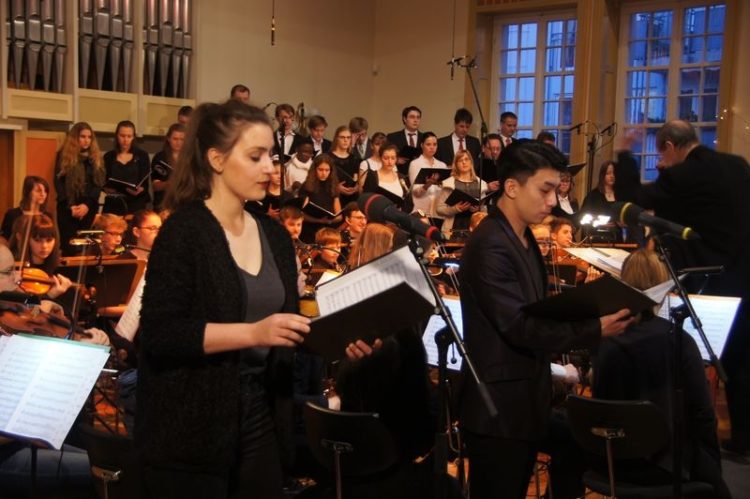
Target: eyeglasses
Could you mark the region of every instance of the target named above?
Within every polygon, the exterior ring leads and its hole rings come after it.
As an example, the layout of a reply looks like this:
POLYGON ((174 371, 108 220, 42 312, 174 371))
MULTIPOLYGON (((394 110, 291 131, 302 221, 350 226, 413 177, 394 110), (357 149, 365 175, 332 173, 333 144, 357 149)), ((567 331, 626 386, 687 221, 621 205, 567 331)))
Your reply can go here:
POLYGON ((348 218, 350 218, 354 220, 366 220, 366 216, 362 215, 353 215, 348 218))
POLYGON ((140 226, 139 228, 143 230, 144 229, 146 229, 152 231, 157 232, 160 230, 160 226, 157 226, 153 225, 151 226, 140 226))
POLYGON ((123 232, 105 231, 106 234, 113 237, 123 237, 124 233, 123 232))

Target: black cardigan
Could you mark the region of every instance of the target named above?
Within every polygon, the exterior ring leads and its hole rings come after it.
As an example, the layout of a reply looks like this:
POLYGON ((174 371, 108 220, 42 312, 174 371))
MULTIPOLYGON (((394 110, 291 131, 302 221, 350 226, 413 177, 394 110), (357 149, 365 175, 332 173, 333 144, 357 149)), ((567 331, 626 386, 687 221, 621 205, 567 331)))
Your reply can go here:
MULTIPOLYGON (((235 460, 239 431, 239 351, 207 355, 203 351, 204 331, 207 323, 234 323, 244 321, 247 300, 222 227, 203 202, 195 202, 178 210, 165 222, 150 254, 141 314, 141 345, 137 393, 136 444, 144 463, 196 471, 221 472, 235 460)), ((275 348, 269 358, 266 379, 268 393, 277 397, 270 405, 276 412, 277 432, 289 432, 292 403, 291 349, 275 348)), ((283 311, 297 312, 296 264, 291 239, 282 226, 268 217, 258 216, 257 220, 268 239, 285 288, 286 298, 283 311)))

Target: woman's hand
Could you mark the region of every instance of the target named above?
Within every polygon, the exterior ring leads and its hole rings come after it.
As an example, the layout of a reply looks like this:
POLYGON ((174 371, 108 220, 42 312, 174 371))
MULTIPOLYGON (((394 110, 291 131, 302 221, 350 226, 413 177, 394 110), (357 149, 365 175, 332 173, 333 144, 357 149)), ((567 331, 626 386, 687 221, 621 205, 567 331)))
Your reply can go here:
POLYGON ((601 333, 602 337, 616 336, 624 332, 635 320, 635 318, 631 316, 631 311, 627 309, 623 309, 615 313, 600 317, 601 333))
POLYGON ((54 299, 58 297, 63 294, 71 287, 72 283, 66 276, 59 274, 55 275, 51 275, 51 279, 53 282, 47 294, 50 298, 54 299))
POLYGON ((290 347, 302 342, 304 339, 303 335, 309 333, 310 329, 310 319, 301 315, 286 313, 276 313, 254 324, 257 332, 257 346, 264 346, 268 347, 277 346, 285 346, 290 347))
POLYGON ((100 329, 96 328, 90 328, 84 331, 91 336, 89 337, 82 337, 79 341, 83 343, 87 343, 106 346, 110 346, 110 342, 108 337, 106 333, 100 329))
POLYGON ((138 186, 137 188, 133 189, 128 187, 126 190, 127 193, 134 197, 136 197, 142 193, 143 193, 145 189, 144 188, 143 186, 138 186))
POLYGON ((82 203, 82 204, 75 205, 71 206, 71 213, 74 218, 82 219, 89 213, 89 209, 87 205, 82 203))
POLYGON ((278 219, 280 215, 280 209, 275 209, 271 206, 269 206, 267 213, 268 216, 275 219, 278 219))
POLYGON ((464 212, 470 209, 472 205, 468 202, 460 202, 455 205, 455 206, 459 213, 460 212, 464 212))
POLYGON ((339 189, 340 193, 346 195, 350 195, 354 194, 358 192, 358 188, 356 187, 346 187, 345 182, 340 182, 339 185, 339 189))

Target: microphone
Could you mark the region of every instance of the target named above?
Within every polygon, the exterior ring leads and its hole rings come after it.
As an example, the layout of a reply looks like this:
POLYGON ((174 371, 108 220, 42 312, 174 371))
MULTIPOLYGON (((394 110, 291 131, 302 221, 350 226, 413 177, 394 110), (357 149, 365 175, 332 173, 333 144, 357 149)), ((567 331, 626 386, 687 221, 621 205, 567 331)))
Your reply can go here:
POLYGON ((464 56, 460 56, 462 57, 455 57, 450 60, 445 64, 449 65, 453 65, 456 64, 460 62, 464 59, 464 56))
POLYGON ((577 131, 577 134, 580 135, 580 131, 582 127, 586 122, 581 122, 567 129, 569 130, 566 131, 570 132, 577 131))
POLYGON ((420 235, 432 241, 439 242, 445 242, 443 234, 435 227, 427 224, 401 211, 389 200, 380 194, 368 193, 361 194, 357 201, 360 210, 364 213, 368 220, 376 222, 391 222, 397 225, 408 233, 420 235))
POLYGON ((632 203, 615 202, 612 207, 613 213, 616 217, 617 221, 633 226, 637 225, 648 226, 658 233, 673 236, 683 240, 695 240, 700 239, 699 234, 695 232, 692 228, 680 225, 664 219, 645 213, 644 209, 632 203))
POLYGON ((151 253, 151 250, 146 248, 142 247, 132 244, 125 244, 124 247, 125 248, 129 250, 131 249, 135 249, 151 253))
POLYGON ((105 233, 105 231, 103 230, 78 230, 77 232, 76 230, 76 235, 84 236, 95 235, 101 235, 105 233))

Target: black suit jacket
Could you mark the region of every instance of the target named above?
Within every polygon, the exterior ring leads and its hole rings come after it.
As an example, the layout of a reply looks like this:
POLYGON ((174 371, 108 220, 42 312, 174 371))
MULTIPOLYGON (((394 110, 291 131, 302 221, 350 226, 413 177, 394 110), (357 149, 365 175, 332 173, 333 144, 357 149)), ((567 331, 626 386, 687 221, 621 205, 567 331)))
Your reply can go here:
POLYGON ((415 147, 411 148, 408 144, 404 130, 404 128, 395 132, 389 133, 387 136, 387 142, 396 145, 399 151, 398 156, 400 158, 407 158, 404 164, 398 166, 398 172, 404 175, 408 175, 409 164, 421 154, 421 152, 418 146, 422 137, 423 133, 417 130, 417 135, 415 138, 415 147))
POLYGON ((283 165, 284 164, 291 159, 291 155, 295 153, 298 146, 303 143, 308 141, 308 138, 295 132, 292 144, 288 152, 288 154, 284 154, 282 145, 279 140, 279 130, 274 131, 274 147, 273 152, 278 155, 283 165))
POLYGON ((350 154, 360 162, 372 156, 372 151, 371 142, 372 141, 368 140, 365 149, 365 154, 363 158, 355 142, 354 144, 353 142, 350 154))
POLYGON ((551 412, 551 393, 550 352, 564 352, 572 348, 594 346, 600 338, 600 324, 598 319, 567 323, 535 318, 520 310, 523 305, 538 301, 546 295, 547 283, 542 256, 530 230, 526 228, 526 238, 529 242, 533 256, 530 262, 526 255, 527 251, 513 231, 506 217, 497 209, 472 233, 463 252, 460 276, 464 339, 481 378, 486 384, 499 412, 497 417, 491 418, 472 379, 465 373, 466 381, 461 397, 460 418, 465 429, 479 434, 526 440, 537 440, 543 437, 548 425, 551 412), (539 267, 539 273, 532 272, 530 265, 539 267))
MULTIPOLYGON (((503 139, 502 134, 501 137, 500 143, 501 147, 501 152, 507 147, 503 139)), ((518 139, 514 137, 510 137, 511 141, 511 145, 514 141, 515 143, 518 139)))
MULTIPOLYGON (((314 151, 314 157, 321 153, 328 153, 331 149, 332 143, 330 140, 323 138, 321 146, 323 150, 319 151, 314 151)), ((307 136, 303 142, 313 145, 313 149, 315 147, 313 141, 311 137, 307 136)))
MULTIPOLYGON (((452 165, 455 153, 453 147, 452 138, 452 134, 438 139, 438 147, 435 155, 436 159, 442 161, 448 165, 452 165)), ((465 139, 465 146, 471 155, 475 166, 475 170, 478 170, 478 165, 481 155, 481 144, 478 138, 467 135, 465 139)))

